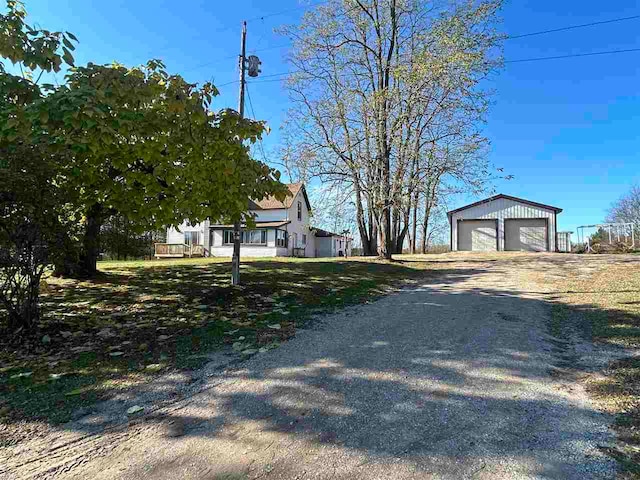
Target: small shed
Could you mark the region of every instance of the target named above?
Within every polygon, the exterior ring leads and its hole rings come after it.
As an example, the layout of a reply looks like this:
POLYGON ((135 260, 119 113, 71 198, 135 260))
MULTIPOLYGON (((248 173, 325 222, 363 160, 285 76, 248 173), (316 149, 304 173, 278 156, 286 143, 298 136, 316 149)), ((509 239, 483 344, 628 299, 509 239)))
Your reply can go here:
POLYGON ((343 234, 338 234, 314 227, 315 241, 316 248, 315 257, 326 257, 351 256, 352 242, 353 239, 343 234))
POLYGON ((449 211, 448 218, 450 225, 450 245, 452 251, 558 251, 557 224, 557 214, 563 211, 560 208, 503 194, 499 194, 483 200, 449 211))

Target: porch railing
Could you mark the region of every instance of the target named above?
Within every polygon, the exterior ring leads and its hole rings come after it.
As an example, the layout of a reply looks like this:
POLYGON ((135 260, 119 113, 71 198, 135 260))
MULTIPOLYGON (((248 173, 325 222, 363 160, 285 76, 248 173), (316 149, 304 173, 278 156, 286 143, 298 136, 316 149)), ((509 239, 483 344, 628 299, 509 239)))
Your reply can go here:
POLYGON ((306 255, 306 247, 294 247, 292 251, 294 257, 305 257, 306 255))
POLYGON ((173 258, 201 256, 205 257, 206 251, 203 245, 193 245, 178 243, 157 243, 153 246, 155 247, 155 252, 154 256, 157 258, 173 258))

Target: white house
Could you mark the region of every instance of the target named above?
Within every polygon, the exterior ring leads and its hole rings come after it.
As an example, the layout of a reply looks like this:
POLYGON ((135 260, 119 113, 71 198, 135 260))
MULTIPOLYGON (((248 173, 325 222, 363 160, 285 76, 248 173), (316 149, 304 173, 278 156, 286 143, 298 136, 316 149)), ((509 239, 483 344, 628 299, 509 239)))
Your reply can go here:
MULTIPOLYGON (((283 202, 271 197, 258 201, 249 201, 249 213, 255 218, 255 226, 248 229, 243 228, 241 234, 241 257, 271 257, 280 256, 325 257, 350 255, 351 239, 347 237, 311 227, 310 222, 312 209, 303 183, 288 184, 291 194, 283 202)), ((167 229, 167 244, 156 244, 156 257, 177 257, 188 255, 192 252, 206 256, 232 257, 233 248, 233 225, 211 223, 207 220, 194 226, 185 221, 178 229, 171 227, 167 229)))
POLYGON ((557 216, 563 209, 503 194, 500 194, 447 212, 450 225, 450 245, 452 251, 557 251, 567 249, 566 242, 558 242, 557 216))

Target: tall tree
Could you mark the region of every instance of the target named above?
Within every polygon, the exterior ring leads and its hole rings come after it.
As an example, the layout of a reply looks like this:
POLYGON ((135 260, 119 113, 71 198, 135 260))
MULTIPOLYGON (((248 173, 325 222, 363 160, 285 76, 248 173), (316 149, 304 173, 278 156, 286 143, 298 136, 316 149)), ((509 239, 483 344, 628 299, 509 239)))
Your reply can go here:
POLYGON ((431 152, 442 142, 456 138, 459 144, 485 143, 478 131, 488 105, 489 93, 483 88, 482 80, 500 64, 501 58, 495 48, 500 37, 494 30, 499 2, 454 2, 442 7, 424 0, 332 0, 305 14, 301 25, 282 29, 294 41, 291 62, 296 67, 287 84, 293 105, 288 124, 299 146, 294 150, 301 153, 290 160, 300 163, 305 174, 339 185, 353 196, 357 214, 357 223, 365 255, 378 253, 387 258, 402 248, 412 217, 410 212, 416 205, 416 195, 440 173, 430 165, 431 152))
POLYGON ((243 119, 233 110, 211 111, 211 99, 219 92, 210 82, 200 86, 187 83, 181 76, 168 74, 161 61, 153 60, 140 67, 128 68, 118 64, 71 67, 62 86, 40 84, 34 70, 59 72, 65 62, 73 66, 74 35, 34 28, 25 23, 26 13, 20 1, 7 0, 7 13, 0 15, 0 56, 20 66, 21 75, 13 75, 0 66, 0 168, 0 242, 2 249, 0 272, 0 289, 13 325, 34 326, 37 321, 37 294, 43 269, 49 262, 55 262, 59 272, 77 276, 93 276, 97 271, 100 227, 109 216, 120 215, 138 232, 179 224, 186 218, 196 222, 206 219, 246 218, 248 198, 259 199, 272 195, 283 199, 289 190, 279 181, 279 172, 250 157, 248 143, 259 140, 265 123, 243 119))
POLYGON ((640 241, 640 185, 633 185, 628 192, 623 195, 611 205, 606 218, 607 222, 633 223, 637 241, 640 241))
POLYGON ((120 214, 141 230, 179 224, 186 218, 195 223, 206 218, 241 217, 245 214, 247 198, 262 198, 270 194, 284 195, 278 172, 250 157, 246 141, 255 142, 263 132, 263 123, 240 118, 234 110, 211 111, 208 107, 217 90, 208 82, 201 87, 187 83, 178 75, 169 75, 160 61, 151 61, 145 67, 127 68, 121 65, 101 66, 92 64, 74 69, 67 77, 67 84, 43 98, 34 108, 47 112, 47 125, 33 130, 35 135, 55 139, 53 147, 71 152, 61 174, 63 187, 78 192, 78 202, 84 218, 83 240, 80 257, 82 274, 95 274, 100 226, 108 216, 120 214))
POLYGON ((4 64, 0 64, 0 303, 7 313, 9 332, 28 331, 35 326, 39 317, 39 303, 40 280, 47 266, 54 261, 67 233, 73 226, 69 216, 68 200, 55 183, 60 159, 51 153, 48 141, 25 141, 25 130, 20 125, 27 116, 28 106, 42 97, 42 92, 33 79, 34 72, 42 73, 60 70, 64 63, 71 64, 75 38, 72 34, 32 28, 25 23, 26 13, 21 3, 8 0, 6 13, 0 15, 0 57, 23 67, 19 76, 7 72, 4 64))
MULTIPOLYGON (((219 92, 210 82, 200 86, 186 82, 181 76, 168 74, 161 61, 153 60, 140 67, 128 68, 122 65, 89 65, 71 68, 62 86, 44 85, 40 88, 29 78, 22 79, 29 87, 32 97, 19 105, 7 101, 1 110, 5 127, 2 133, 7 141, 48 146, 48 154, 58 158, 57 186, 73 197, 81 225, 78 234, 80 240, 56 267, 60 273, 76 276, 93 276, 96 272, 101 224, 110 216, 121 215, 139 230, 149 230, 181 223, 186 217, 195 222, 208 218, 244 218, 248 198, 259 199, 269 195, 284 196, 287 190, 279 181, 279 172, 250 157, 247 143, 258 141, 264 129, 264 123, 241 118, 235 111, 227 109, 217 112, 210 110, 211 99, 219 92)), ((12 36, 30 38, 34 29, 14 19, 20 8, 18 3, 9 0, 11 16, 5 22, 12 36)), ((35 61, 29 44, 23 53, 12 44, 3 48, 3 56, 31 68, 35 61)), ((62 59, 70 58, 71 41, 64 35, 54 38, 62 43, 62 59)), ((60 57, 45 58, 50 69, 59 69, 60 57)))

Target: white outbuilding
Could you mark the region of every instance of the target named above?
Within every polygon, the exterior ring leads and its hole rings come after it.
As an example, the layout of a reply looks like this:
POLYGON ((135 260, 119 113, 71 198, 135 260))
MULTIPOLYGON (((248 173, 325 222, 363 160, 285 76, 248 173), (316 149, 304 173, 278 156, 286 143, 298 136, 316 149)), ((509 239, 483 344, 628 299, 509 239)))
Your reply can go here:
POLYGON ((448 218, 450 225, 450 246, 452 251, 558 251, 557 224, 557 216, 563 209, 503 194, 499 194, 489 198, 449 211, 448 218))

